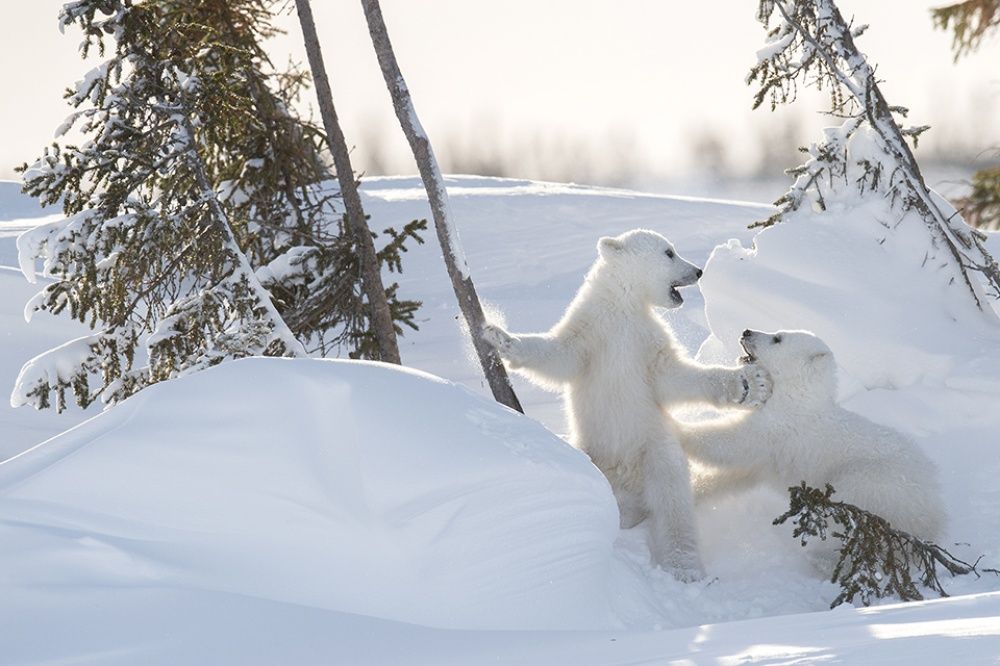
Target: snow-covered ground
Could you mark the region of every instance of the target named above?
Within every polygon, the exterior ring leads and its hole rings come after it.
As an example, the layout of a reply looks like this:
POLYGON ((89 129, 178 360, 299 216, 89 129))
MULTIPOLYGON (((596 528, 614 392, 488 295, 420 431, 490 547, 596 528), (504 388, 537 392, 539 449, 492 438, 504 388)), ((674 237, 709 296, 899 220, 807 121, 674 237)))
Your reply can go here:
MULTIPOLYGON (((685 586, 649 565, 642 527, 619 533, 610 489, 585 458, 551 434, 565 431, 559 398, 514 379, 530 420, 492 404, 461 332, 458 311, 431 232, 426 245, 410 248, 400 293, 424 301, 419 329, 400 340, 404 363, 439 377, 367 364, 321 361, 244 360, 158 386, 0 466, 0 662, 7 663, 574 663, 999 663, 1000 580, 991 575, 944 581, 953 598, 864 609, 825 610, 837 591, 808 565, 787 530, 770 527, 786 500, 758 490, 698 510, 708 580, 685 586)), ((939 465, 951 522, 947 545, 959 557, 1000 564, 1000 362, 1000 335, 993 325, 945 308, 948 300, 922 283, 909 258, 871 240, 868 228, 843 220, 771 229, 755 239, 747 224, 770 214, 766 206, 524 181, 464 177, 448 179, 452 203, 480 295, 504 314, 512 330, 541 330, 555 323, 594 259, 596 239, 642 225, 665 233, 685 257, 708 267, 700 294, 690 289, 684 307, 668 314, 686 348, 705 357, 734 360, 734 330, 808 326, 828 340, 841 364, 844 406, 909 433, 939 465)), ((0 324, 0 374, 9 387, 25 359, 77 334, 66 322, 38 317, 25 325, 21 313, 32 289, 15 270, 14 234, 41 221, 42 212, 4 186, 0 193, 0 324)), ((416 178, 368 180, 364 193, 373 226, 396 226, 429 213, 416 178)), ((79 422, 90 414, 55 414, 1 408, 0 458, 14 455, 79 422)))

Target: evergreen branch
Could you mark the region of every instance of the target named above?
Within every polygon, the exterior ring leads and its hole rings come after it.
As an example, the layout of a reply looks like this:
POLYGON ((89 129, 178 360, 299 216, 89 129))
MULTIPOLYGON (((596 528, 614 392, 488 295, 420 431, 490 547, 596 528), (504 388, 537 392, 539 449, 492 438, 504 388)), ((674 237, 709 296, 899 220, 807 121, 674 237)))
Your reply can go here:
POLYGON ((1000 2, 996 0, 967 0, 938 8, 931 9, 932 17, 936 27, 943 30, 951 30, 953 38, 952 46, 955 60, 976 50, 985 38, 995 32, 1000 23, 1000 2))
MULTIPOLYGON (((906 601, 923 599, 922 588, 931 589, 943 597, 948 596, 939 578, 938 567, 955 576, 973 573, 979 578, 978 560, 971 564, 957 558, 940 546, 893 527, 883 518, 852 504, 831 500, 835 489, 828 483, 823 491, 803 483, 789 488, 790 500, 788 510, 772 522, 776 526, 791 520, 794 526, 793 535, 804 546, 813 538, 824 540, 832 536, 841 542, 830 580, 840 585, 841 591, 831 604, 831 609, 845 602, 853 603, 856 597, 867 607, 873 600, 894 596, 906 601)), ((984 572, 998 573, 995 569, 983 569, 984 572)))
MULTIPOLYGON (((340 226, 336 190, 322 184, 331 178, 322 129, 294 115, 293 101, 310 79, 305 71, 275 72, 260 41, 277 32, 270 23, 275 0, 202 0, 198 2, 135 2, 131 0, 72 0, 60 12, 61 27, 76 25, 85 35, 80 51, 99 50, 104 60, 65 95, 73 114, 61 128, 73 128, 85 138, 77 145, 56 142, 33 163, 23 165, 25 190, 48 204, 61 205, 68 219, 36 230, 21 260, 42 260, 44 272, 56 280, 36 295, 30 308, 70 316, 99 330, 91 345, 40 357, 32 372, 53 379, 17 388, 32 406, 61 408, 71 390, 84 405, 100 396, 113 404, 148 385, 235 357, 256 354, 282 354, 301 348, 299 340, 325 349, 330 338, 342 340, 352 354, 377 355, 368 342, 372 314, 359 294, 354 239, 340 226), (272 268, 266 290, 256 275, 272 268), (145 342, 148 362, 138 349, 145 342)), ((394 326, 413 326, 416 303, 399 299, 390 287, 394 326)), ((397 270, 404 244, 394 236, 384 260, 397 270)))
MULTIPOLYGON (((849 101, 861 111, 854 117, 853 126, 845 125, 836 141, 815 145, 812 150, 816 166, 811 169, 824 168, 830 176, 847 174, 849 157, 846 153, 847 141, 859 127, 858 122, 862 120, 874 131, 880 148, 900 167, 889 180, 886 194, 891 200, 916 211, 927 227, 936 246, 944 245, 951 258, 948 265, 962 280, 980 311, 987 311, 982 300, 983 288, 972 273, 979 273, 994 298, 1000 298, 1000 268, 987 250, 982 239, 954 224, 942 212, 930 193, 906 140, 908 136, 915 140, 927 127, 899 128, 892 113, 903 113, 905 109, 888 105, 879 88, 874 70, 854 44, 853 38, 863 32, 845 21, 832 0, 794 0, 788 3, 761 0, 758 15, 765 22, 776 8, 785 27, 776 28, 786 35, 784 47, 770 54, 751 71, 768 87, 781 86, 785 89, 792 84, 788 73, 779 66, 791 59, 789 49, 799 48, 811 58, 818 58, 815 85, 829 84, 834 95, 833 111, 842 110, 849 101), (846 154, 841 158, 828 148, 843 149, 846 154), (840 88, 847 91, 847 97, 838 97, 840 88)), ((778 203, 784 207, 762 224, 772 224, 800 206, 807 189, 798 181, 778 203)), ((881 187, 873 163, 862 164, 868 175, 855 179, 861 189, 881 187)))

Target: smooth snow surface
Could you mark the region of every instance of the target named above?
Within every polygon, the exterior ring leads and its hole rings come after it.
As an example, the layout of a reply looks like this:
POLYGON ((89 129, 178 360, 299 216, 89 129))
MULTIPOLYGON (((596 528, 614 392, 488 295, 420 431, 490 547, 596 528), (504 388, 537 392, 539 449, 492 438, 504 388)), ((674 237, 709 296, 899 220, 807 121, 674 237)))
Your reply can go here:
MULTIPOLYGON (((953 598, 875 608, 826 610, 837 589, 810 566, 787 530, 770 526, 788 499, 762 489, 734 495, 697 511, 708 580, 686 586, 650 565, 644 526, 618 532, 611 492, 587 460, 551 434, 565 431, 559 398, 514 379, 529 419, 495 406, 471 354, 433 232, 404 256, 400 295, 422 300, 418 330, 400 339, 404 363, 450 380, 371 364, 321 361, 244 360, 147 390, 124 404, 0 466, 0 663, 24 664, 615 663, 710 663, 990 664, 1000 655, 1000 577, 942 579, 953 598)), ((756 235, 746 225, 770 215, 771 207, 518 180, 448 176, 449 197, 480 295, 517 331, 545 330, 558 320, 596 255, 597 238, 644 226, 665 234, 685 257, 706 268, 701 292, 686 290, 684 307, 666 314, 686 349, 709 360, 735 361, 735 336, 744 328, 811 328, 829 342, 840 362, 843 406, 910 435, 939 466, 950 523, 945 546, 964 560, 1000 565, 1000 360, 996 331, 971 308, 951 300, 920 269, 922 237, 905 230, 879 244, 878 211, 831 211, 831 217, 787 223, 756 235)), ((15 235, 48 219, 0 187, 0 371, 10 386, 23 362, 88 330, 41 314, 26 325, 23 306, 35 291, 16 267, 15 235)), ((365 205, 377 230, 430 215, 418 178, 383 178, 365 182, 365 205)), ((58 415, 0 405, 0 459, 26 450, 99 410, 58 415)))
POLYGON ((607 585, 612 543, 617 532, 617 509, 607 483, 587 458, 535 422, 441 379, 385 365, 331 360, 246 359, 153 387, 81 426, 0 465, 1 570, 11 577, 5 603, 16 605, 53 586, 114 587, 143 586, 240 594, 274 601, 449 628, 564 629, 607 627, 611 620, 607 585))

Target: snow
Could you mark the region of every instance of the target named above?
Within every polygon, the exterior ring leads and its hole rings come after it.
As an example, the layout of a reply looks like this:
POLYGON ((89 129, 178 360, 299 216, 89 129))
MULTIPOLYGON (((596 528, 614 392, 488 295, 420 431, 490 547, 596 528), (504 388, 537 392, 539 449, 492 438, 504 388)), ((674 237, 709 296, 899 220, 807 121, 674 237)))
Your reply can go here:
MULTIPOLYGON (((38 288, 26 282, 20 271, 15 268, 0 266, 0 344, 3 350, 0 354, 0 377, 5 378, 0 395, 8 395, 23 365, 31 358, 69 340, 91 332, 88 328, 42 312, 34 316, 30 325, 25 322, 23 309, 26 302, 32 298, 38 288)), ((6 398, 0 401, 0 461, 22 451, 26 448, 56 434, 82 420, 88 415, 74 408, 59 416, 51 411, 38 412, 32 409, 13 409, 6 398)), ((0 261, 14 263, 13 237, 0 238, 0 261)))
POLYGON ((20 193, 21 186, 20 182, 0 180, 0 235, 5 237, 10 235, 9 228, 15 220, 26 218, 37 218, 46 214, 38 201, 20 193))
POLYGON ((756 54, 758 64, 770 59, 787 48, 792 42, 796 36, 795 32, 791 30, 787 30, 784 34, 777 35, 762 48, 757 51, 756 54))
MULTIPOLYGON (((952 598, 827 612, 837 589, 813 571, 786 529, 769 526, 787 499, 760 489, 699 509, 699 529, 709 580, 686 586, 650 566, 643 525, 620 533, 607 486, 586 459, 551 434, 565 431, 558 398, 514 379, 528 418, 494 405, 469 349, 437 244, 430 238, 404 258, 400 296, 421 299, 420 330, 400 338, 403 363, 443 378, 366 363, 251 359, 229 363, 149 390, 0 466, 0 613, 5 659, 28 664, 75 660, 81 663, 561 663, 996 663, 1000 617, 1000 579, 991 575, 943 580, 952 598)), ((701 293, 687 293, 684 308, 666 313, 688 351, 732 361, 736 333, 744 328, 809 327, 827 339, 841 364, 844 406, 906 432, 938 463, 951 524, 945 545, 960 558, 1000 564, 1000 459, 992 453, 1000 423, 1000 365, 995 328, 920 268, 922 237, 904 224, 889 232, 846 207, 756 233, 746 226, 773 213, 772 207, 549 183, 449 176, 446 185, 480 295, 517 330, 545 330, 559 318, 593 260, 597 238, 644 225, 668 235, 683 256, 706 268, 701 293)), ((34 289, 14 268, 0 270, 0 371, 11 383, 22 363, 35 354, 88 332, 42 313, 28 326, 20 313, 34 289)), ((430 215, 419 178, 368 179, 362 192, 375 229, 430 215)), ((0 458, 25 449, 97 412, 62 415, 0 407, 0 458)), ((14 233, 47 221, 36 214, 3 218, 9 203, 0 199, 0 264, 15 267, 14 233)), ((987 242, 1000 251, 1000 235, 987 242)))
POLYGON ((470 629, 575 629, 608 626, 610 620, 607 581, 618 513, 607 482, 583 455, 532 421, 455 385, 416 371, 360 362, 255 358, 228 363, 151 389, 82 425, 0 465, 0 531, 6 544, 0 568, 12 576, 4 596, 7 607, 16 607, 54 585, 95 588, 141 585, 222 592, 438 627, 470 629), (214 396, 210 412, 203 409, 205 396, 214 396), (406 437, 401 439, 398 423, 407 423, 406 437), (394 419, 382 418, 388 405, 394 419))
POLYGON ((257 269, 256 276, 259 282, 263 284, 286 283, 304 282, 307 278, 302 269, 302 264, 307 261, 315 252, 315 248, 307 246, 295 246, 288 249, 268 264, 257 269))
POLYGON ((763 230, 748 248, 737 241, 718 246, 709 261, 700 286, 708 304, 707 317, 714 335, 709 345, 723 344, 723 358, 734 359, 740 355, 738 340, 741 330, 807 329, 823 337, 841 361, 844 394, 879 388, 898 389, 920 383, 935 385, 981 375, 980 364, 1000 350, 1000 331, 978 311, 967 290, 951 289, 940 276, 939 262, 924 266, 929 249, 924 225, 914 216, 889 218, 881 206, 839 207, 763 230))

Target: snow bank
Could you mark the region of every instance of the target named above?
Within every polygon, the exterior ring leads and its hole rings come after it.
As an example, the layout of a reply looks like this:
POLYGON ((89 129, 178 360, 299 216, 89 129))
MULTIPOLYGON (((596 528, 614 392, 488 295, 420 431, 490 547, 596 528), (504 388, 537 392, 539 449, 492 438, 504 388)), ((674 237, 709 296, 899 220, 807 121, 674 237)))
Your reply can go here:
MULTIPOLYGON (((762 230, 749 248, 734 240, 714 249, 701 282, 708 321, 713 334, 702 348, 703 357, 732 360, 741 354, 737 340, 744 329, 804 329, 813 331, 829 343, 842 367, 842 395, 852 395, 863 389, 893 389, 920 384, 942 386, 965 375, 983 377, 981 363, 1000 349, 1000 329, 977 309, 967 291, 960 285, 948 285, 941 277, 943 259, 936 260, 923 224, 914 214, 893 218, 881 201, 834 206, 822 214, 804 211, 788 222, 762 230)), ((990 388, 1000 392, 1000 384, 990 388)))
MULTIPOLYGON (((607 587, 618 512, 608 485, 586 457, 528 419, 434 376, 373 363, 247 358, 151 388, 115 408, 0 465, 0 572, 0 597, 11 615, 49 599, 52 614, 87 599, 88 590, 132 587, 228 594, 446 628, 587 628, 612 626, 607 587)), ((95 595, 93 604, 110 619, 123 610, 95 595)), ((127 621, 118 637, 130 636, 127 621)))

